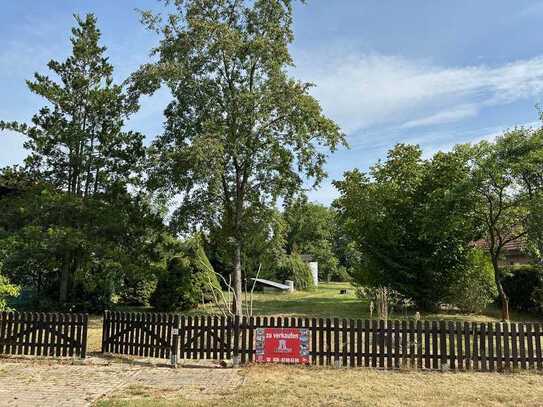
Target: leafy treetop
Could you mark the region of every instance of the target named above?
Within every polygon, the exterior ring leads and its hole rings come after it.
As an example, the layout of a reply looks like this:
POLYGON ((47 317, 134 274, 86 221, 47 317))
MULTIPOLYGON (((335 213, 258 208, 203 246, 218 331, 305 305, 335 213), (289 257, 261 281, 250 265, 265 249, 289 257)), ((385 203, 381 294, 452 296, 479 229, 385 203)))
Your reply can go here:
POLYGON ((324 165, 327 149, 334 150, 345 140, 337 125, 323 115, 319 103, 308 93, 311 85, 289 78, 288 69, 294 65, 288 49, 292 39, 292 0, 256 0, 250 3, 240 0, 183 0, 163 2, 174 10, 165 21, 149 12, 142 13, 143 22, 161 34, 160 44, 153 51, 158 63, 144 65, 132 78, 134 95, 154 92, 163 82, 174 96, 165 112, 165 129, 153 145, 152 152, 156 166, 151 179, 151 187, 173 194, 181 194, 182 202, 175 214, 176 223, 182 227, 192 226, 205 227, 220 225, 232 241, 234 249, 234 284, 237 294, 241 293, 241 254, 247 228, 254 223, 250 218, 259 212, 271 210, 279 197, 289 197, 303 186, 303 175, 313 178, 316 184, 325 176, 324 165))

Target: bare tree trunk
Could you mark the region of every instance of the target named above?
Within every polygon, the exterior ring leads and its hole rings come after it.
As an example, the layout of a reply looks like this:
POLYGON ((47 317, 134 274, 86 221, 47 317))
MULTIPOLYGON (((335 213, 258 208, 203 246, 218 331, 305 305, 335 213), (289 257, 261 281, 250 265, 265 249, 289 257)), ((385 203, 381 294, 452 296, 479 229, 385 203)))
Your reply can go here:
POLYGON ((501 276, 497 258, 493 256, 492 261, 495 276, 495 280, 499 293, 501 309, 501 316, 503 321, 509 321, 510 317, 509 312, 509 303, 507 295, 504 290, 501 280, 501 276))
POLYGON ((235 315, 242 316, 242 285, 241 254, 241 242, 236 239, 236 244, 234 256, 233 284, 234 296, 232 306, 232 310, 235 315))
POLYGON ((509 303, 507 295, 504 290, 502 285, 500 280, 500 282, 497 282, 500 298, 502 320, 505 321, 509 321, 510 317, 509 312, 509 303))

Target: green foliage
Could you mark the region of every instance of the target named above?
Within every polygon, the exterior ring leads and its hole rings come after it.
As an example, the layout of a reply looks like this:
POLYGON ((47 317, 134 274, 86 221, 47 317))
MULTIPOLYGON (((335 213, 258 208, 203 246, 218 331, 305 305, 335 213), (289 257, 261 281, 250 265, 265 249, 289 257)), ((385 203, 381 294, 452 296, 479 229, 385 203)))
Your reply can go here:
MULTIPOLYGON (((286 226, 285 221, 277 209, 272 209, 263 213, 264 216, 252 216, 255 221, 252 225, 246 229, 246 242, 242 249, 242 261, 244 265, 243 273, 246 278, 255 277, 260 266, 260 277, 270 276, 274 271, 277 263, 285 254, 286 226)), ((228 253, 232 253, 231 249, 228 253)))
POLYGON ((523 156, 513 160, 513 170, 520 175, 523 181, 523 185, 528 197, 527 207, 529 212, 526 225, 528 247, 533 257, 543 263, 543 158, 543 127, 535 131, 528 132, 528 137, 517 137, 515 144, 522 153, 523 156))
POLYGON ((502 319, 509 320, 508 298, 501 284, 505 274, 503 268, 499 266, 499 261, 507 244, 517 241, 522 241, 530 238, 538 249, 541 234, 538 210, 540 195, 543 191, 543 181, 541 177, 543 166, 543 135, 530 129, 519 128, 506 133, 493 143, 484 141, 473 147, 472 172, 471 176, 476 194, 476 214, 482 227, 495 273, 496 284, 499 290, 502 309, 502 319))
MULTIPOLYGON (((273 274, 277 263, 284 254, 286 225, 282 215, 277 209, 263 211, 257 215, 252 216, 252 221, 245 230, 246 242, 242 249, 242 259, 244 266, 243 274, 245 278, 255 277, 260 266, 260 277, 267 278, 274 278, 273 274)), ((211 229, 207 235, 204 243, 207 254, 215 270, 227 279, 234 267, 234 242, 228 238, 228 232, 221 228, 211 229)))
POLYGON ((14 282, 31 290, 29 307, 98 310, 109 306, 115 294, 145 302, 147 293, 140 292, 141 286, 152 282, 154 270, 161 267, 158 250, 164 227, 159 216, 138 187, 144 160, 143 135, 124 131, 125 121, 139 106, 126 95, 122 86, 113 83, 113 68, 105 54, 105 48, 100 45, 100 35, 94 15, 90 14, 84 18, 76 17, 76 26, 72 30, 72 54, 63 62, 52 60, 48 64, 52 77, 36 73, 33 81, 26 82, 30 90, 45 99, 46 105, 35 114, 30 124, 0 122, 0 130, 14 130, 26 136, 25 148, 30 151, 22 170, 5 170, 1 181, 8 186, 8 193, 0 197, 3 210, 0 214, 0 251, 4 262, 2 272, 14 282))
POLYGON ((144 65, 132 78, 134 94, 155 92, 163 83, 170 89, 173 97, 165 112, 165 131, 154 142, 151 151, 154 167, 149 184, 152 188, 168 194, 183 193, 183 201, 174 215, 174 225, 183 228, 219 229, 232 244, 233 282, 238 301, 236 311, 241 313, 241 260, 243 247, 251 240, 247 232, 255 222, 253 217, 274 207, 279 197, 290 196, 302 188, 304 175, 314 179, 316 185, 325 175, 324 168, 327 149, 333 150, 345 140, 337 125, 323 115, 318 101, 309 94, 310 85, 290 78, 288 73, 293 64, 288 47, 293 40, 291 0, 259 0, 252 2, 221 0, 189 0, 176 2, 164 1, 174 12, 164 21, 149 12, 143 13, 143 22, 163 36, 155 52, 157 63, 144 65))
POLYGON ((505 271, 506 276, 503 280, 503 286, 509 298, 510 304, 514 309, 521 311, 543 313, 543 267, 536 265, 522 265, 509 268, 505 271))
POLYGON ((178 309, 187 309, 195 307, 201 299, 196 289, 193 289, 191 278, 192 273, 190 260, 185 257, 175 257, 170 260, 167 270, 162 273, 159 277, 156 289, 151 297, 151 305, 161 311, 174 311, 178 309))
POLYGON ((468 163, 469 156, 465 150, 457 149, 450 153, 438 153, 430 160, 423 160, 419 146, 399 145, 389 152, 387 160, 372 167, 368 176, 357 170, 347 172, 343 180, 334 183, 342 195, 333 203, 337 209, 342 231, 356 245, 352 253, 354 261, 358 266, 353 271, 353 278, 360 285, 375 287, 388 287, 415 301, 418 306, 424 309, 430 309, 445 299, 457 268, 466 264, 469 245, 476 235, 476 229, 473 217, 473 202, 468 163))
POLYGON ((344 231, 342 225, 338 222, 336 217, 336 230, 334 236, 334 252, 340 265, 336 277, 333 278, 339 281, 352 281, 352 276, 356 274, 360 269, 363 262, 361 252, 357 249, 357 245, 351 238, 348 233, 344 231))
POLYGON ((313 278, 309 267, 298 254, 294 253, 283 257, 279 263, 276 272, 276 276, 283 282, 286 280, 293 280, 295 289, 302 290, 314 288, 313 278))
POLYGON ((527 226, 528 234, 527 239, 528 245, 528 249, 531 255, 540 262, 543 262, 543 191, 539 191, 535 193, 529 203, 529 213, 527 221, 527 226))
POLYGON ((332 281, 343 282, 348 282, 352 281, 352 277, 351 274, 345 266, 341 265, 340 265, 330 277, 331 282, 332 281))
MULTIPOLYGON (((384 287, 371 287, 357 286, 355 292, 357 297, 370 303, 373 303, 377 318, 381 320, 387 320, 393 316, 394 311, 402 311, 406 312, 407 309, 413 305, 412 301, 394 290, 384 287)), ((370 314, 370 318, 374 316, 370 314)))
POLYGON ((101 192, 110 191, 114 187, 122 189, 126 184, 135 182, 138 178, 138 169, 144 154, 142 134, 123 131, 124 121, 129 115, 137 110, 138 106, 124 94, 122 86, 113 84, 113 68, 104 54, 106 48, 99 45, 100 35, 94 15, 89 14, 83 19, 76 16, 77 25, 72 30, 72 54, 63 62, 52 60, 47 65, 54 75, 53 79, 45 75, 36 73, 33 81, 26 81, 30 91, 44 98, 48 104, 32 117, 32 124, 0 122, 0 130, 9 129, 26 135, 25 148, 31 152, 25 160, 27 172, 36 174, 52 186, 78 196, 88 196, 101 192))
POLYGON ((495 282, 493 266, 487 253, 480 249, 472 249, 469 254, 467 264, 457 271, 457 276, 450 289, 450 303, 458 307, 463 312, 477 313, 482 311, 491 303, 495 300, 498 294, 495 282))
POLYGON ((336 229, 335 217, 332 210, 322 205, 308 202, 306 197, 301 197, 289 203, 286 208, 284 214, 285 221, 287 225, 287 253, 294 253, 310 255, 319 263, 319 279, 329 281, 334 277, 338 277, 340 273, 339 266, 339 262, 334 252, 334 233, 336 229))
POLYGON ((0 273, 0 311, 4 311, 7 310, 7 298, 17 297, 20 293, 20 289, 18 286, 11 284, 7 278, 0 273))
POLYGON ((167 270, 160 274, 156 289, 151 297, 151 303, 157 310, 164 311, 168 311, 185 310, 196 307, 199 303, 210 301, 212 297, 211 289, 221 288, 216 275, 200 243, 195 240, 190 240, 182 251, 182 254, 172 258, 169 262, 167 270))
POLYGON ((130 276, 125 275, 120 286, 115 291, 115 296, 117 296, 116 302, 131 306, 149 306, 151 297, 156 288, 157 284, 156 274, 162 272, 162 268, 157 267, 155 273, 152 275, 143 275, 137 272, 130 276))
POLYGON ((160 253, 156 252, 161 246, 162 237, 159 233, 162 227, 160 220, 144 202, 137 202, 129 195, 104 196, 85 199, 60 192, 43 185, 36 186, 19 194, 0 199, 3 210, 0 214, 0 255, 3 263, 1 272, 16 284, 31 289, 30 306, 34 308, 53 308, 99 310, 110 306, 113 294, 134 284, 140 284, 153 278, 153 272, 160 268, 160 253), (67 297, 65 301, 60 301, 59 292, 63 271, 68 271, 67 297))

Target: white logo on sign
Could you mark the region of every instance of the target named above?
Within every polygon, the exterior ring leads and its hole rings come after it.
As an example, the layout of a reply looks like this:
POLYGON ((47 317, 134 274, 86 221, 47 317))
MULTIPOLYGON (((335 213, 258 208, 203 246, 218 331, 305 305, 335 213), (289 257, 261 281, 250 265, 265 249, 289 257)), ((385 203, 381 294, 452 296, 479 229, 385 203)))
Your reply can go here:
POLYGON ((287 349, 286 340, 278 340, 279 344, 276 350, 277 353, 289 353, 293 350, 292 349, 288 348, 287 349))

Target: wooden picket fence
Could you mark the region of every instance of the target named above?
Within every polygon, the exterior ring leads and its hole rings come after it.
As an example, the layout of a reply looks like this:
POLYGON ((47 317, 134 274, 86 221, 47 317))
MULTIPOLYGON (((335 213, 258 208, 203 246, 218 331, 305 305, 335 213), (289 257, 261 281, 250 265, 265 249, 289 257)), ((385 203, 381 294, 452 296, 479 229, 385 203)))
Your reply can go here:
POLYGON ((172 349, 177 346, 174 342, 175 335, 174 329, 179 326, 179 315, 156 313, 135 313, 115 312, 105 311, 103 319, 102 348, 102 353, 111 353, 149 357, 162 358, 170 358, 172 353, 172 349))
POLYGON ((542 344, 542 326, 538 323, 476 323, 445 321, 389 321, 256 317, 232 318, 204 316, 182 316, 171 314, 153 314, 106 312, 104 316, 103 352, 142 356, 150 356, 176 359, 227 359, 238 357, 241 363, 253 362, 255 358, 255 328, 277 327, 304 328, 310 332, 309 344, 311 364, 321 365, 355 367, 373 367, 386 369, 415 368, 433 370, 448 370, 508 371, 520 369, 543 369, 542 344))
POLYGON ((0 312, 0 355, 23 355, 68 357, 77 356, 82 358, 86 357, 88 314, 60 313, 8 312, 0 312))

